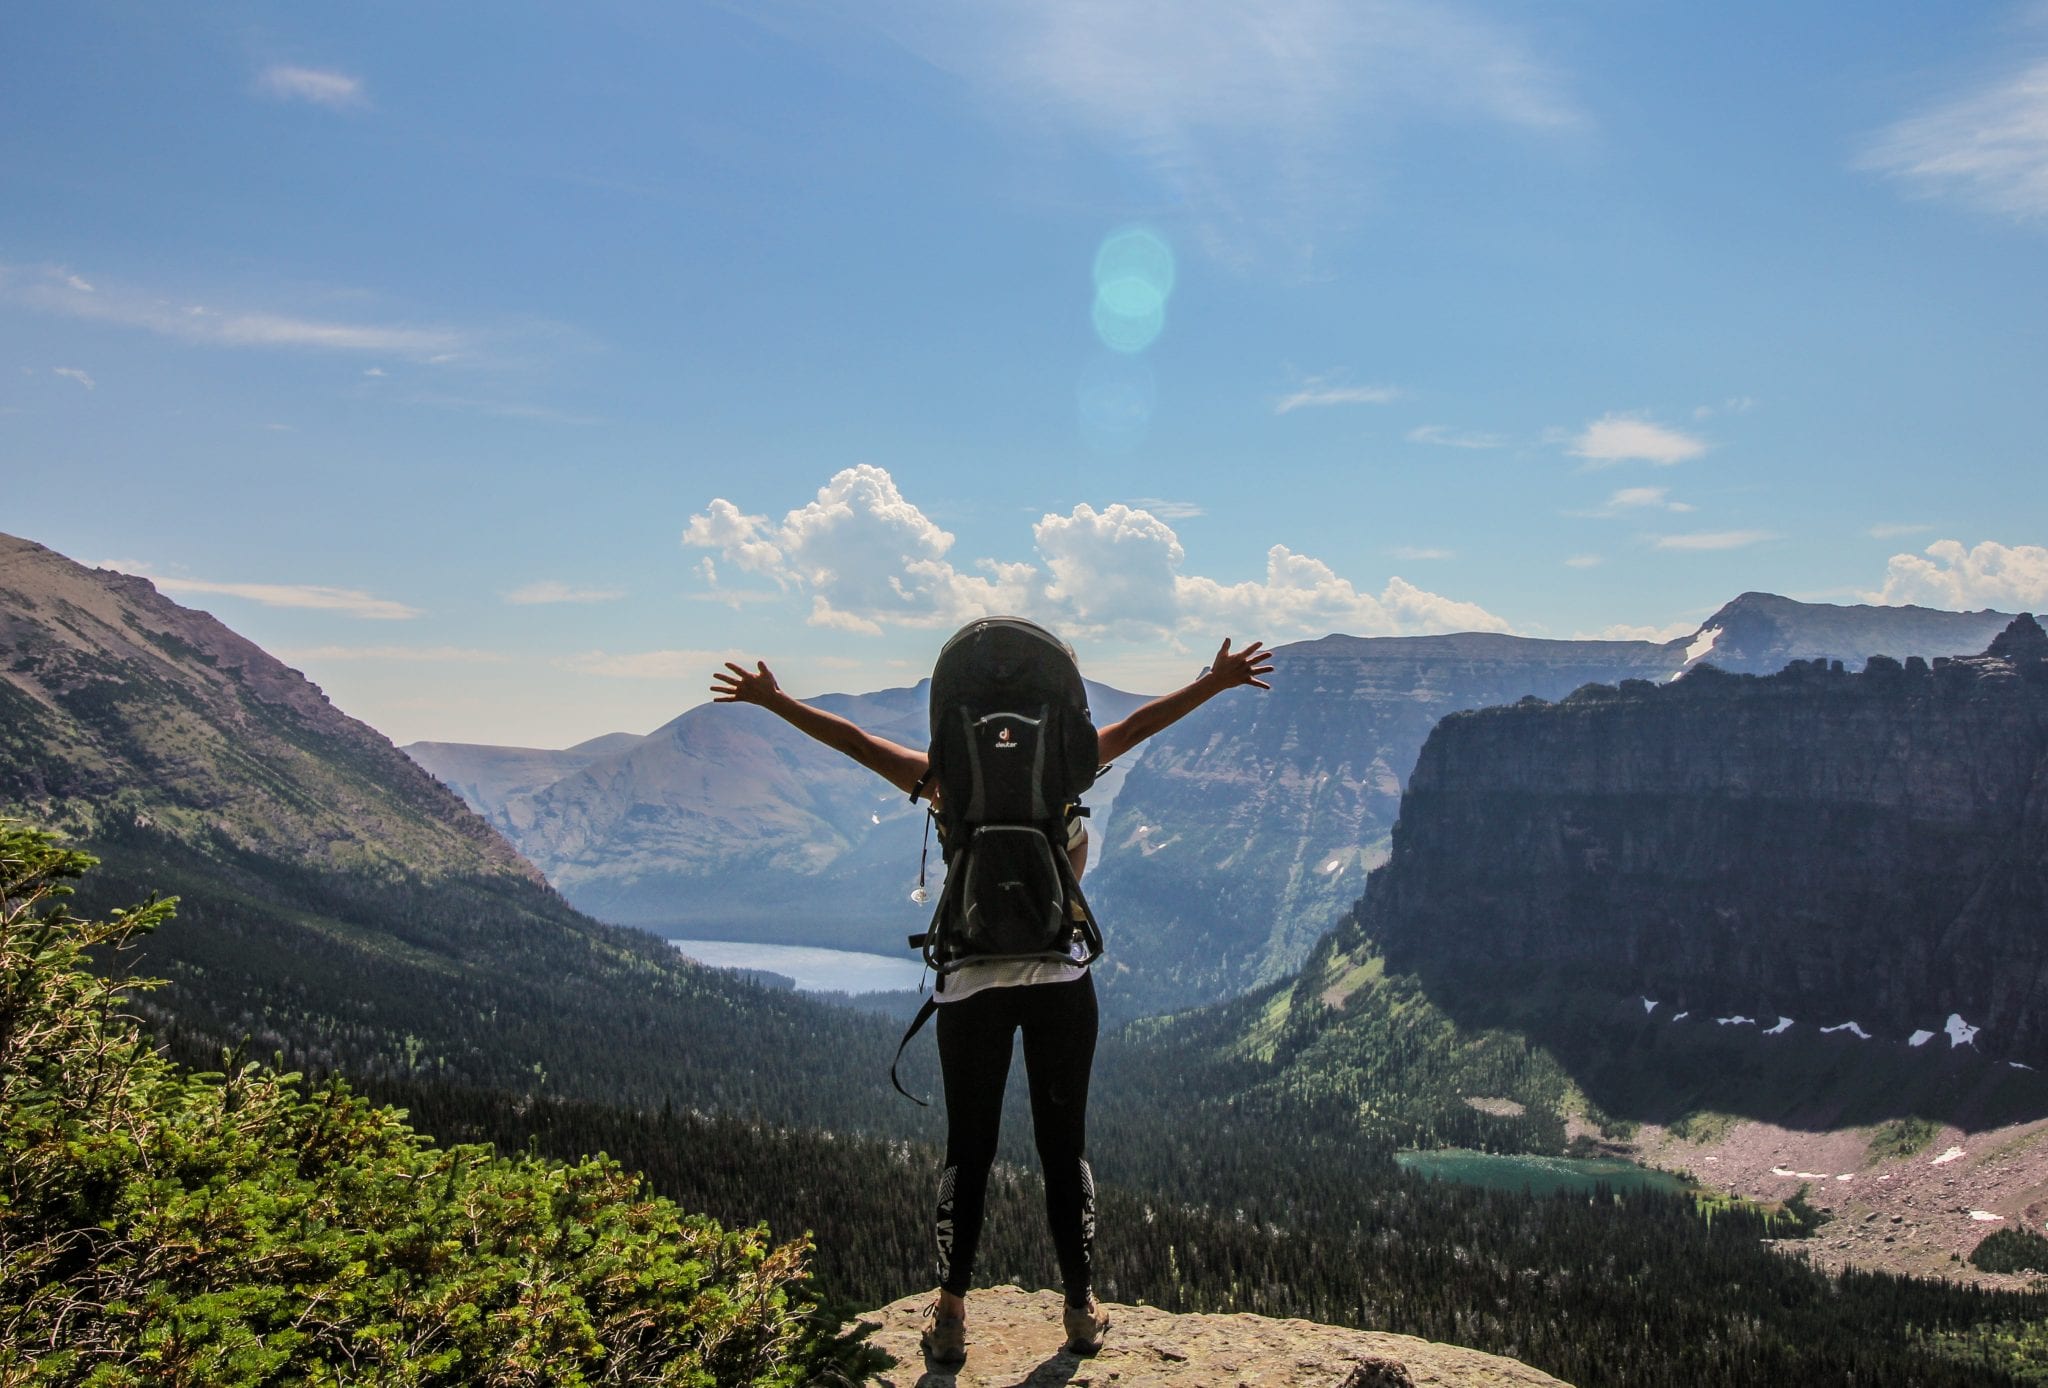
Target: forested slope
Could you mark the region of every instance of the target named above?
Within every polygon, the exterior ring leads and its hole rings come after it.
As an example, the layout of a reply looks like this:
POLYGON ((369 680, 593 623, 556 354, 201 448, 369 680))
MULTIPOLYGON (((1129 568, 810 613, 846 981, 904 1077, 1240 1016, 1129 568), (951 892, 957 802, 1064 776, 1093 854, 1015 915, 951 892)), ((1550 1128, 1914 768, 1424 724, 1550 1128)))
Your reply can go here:
POLYGON ((740 1111, 852 1129, 903 1119, 890 1102, 883 1061, 894 1037, 887 1021, 772 992, 687 963, 649 934, 601 924, 569 908, 485 822, 376 732, 335 709, 312 683, 210 617, 162 598, 145 580, 83 567, 30 542, 0 536, 0 810, 48 825, 107 860, 81 901, 100 909, 158 890, 182 897, 180 916, 148 942, 146 967, 175 984, 145 1004, 153 1025, 192 1055, 231 1047, 311 1071, 432 1075, 454 1083, 740 1111))

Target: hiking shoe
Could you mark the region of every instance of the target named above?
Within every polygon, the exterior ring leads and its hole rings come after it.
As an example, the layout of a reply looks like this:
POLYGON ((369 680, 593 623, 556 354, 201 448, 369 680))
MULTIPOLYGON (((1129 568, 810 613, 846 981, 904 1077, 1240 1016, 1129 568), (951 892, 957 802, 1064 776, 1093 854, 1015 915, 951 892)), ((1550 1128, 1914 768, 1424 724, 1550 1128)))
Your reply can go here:
POLYGON ((1110 1328, 1110 1318, 1092 1295, 1084 1307, 1065 1306, 1063 1316, 1064 1329, 1067 1337, 1066 1348, 1071 1352, 1082 1355, 1092 1355, 1100 1350, 1105 1332, 1110 1328))
POLYGON ((965 1315, 940 1315, 936 1301, 925 1311, 925 1317, 930 1323, 921 1334, 920 1346, 927 1359, 935 1364, 956 1365, 964 1362, 966 1342, 965 1315))

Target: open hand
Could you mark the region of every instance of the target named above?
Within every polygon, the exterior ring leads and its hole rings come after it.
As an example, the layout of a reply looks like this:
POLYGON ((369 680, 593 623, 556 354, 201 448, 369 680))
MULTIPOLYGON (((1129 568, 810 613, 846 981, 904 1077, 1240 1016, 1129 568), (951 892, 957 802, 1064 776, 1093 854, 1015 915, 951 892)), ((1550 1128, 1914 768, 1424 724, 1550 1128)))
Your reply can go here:
POLYGON ((1262 689, 1271 689, 1270 685, 1260 677, 1272 673, 1274 668, 1270 653, 1264 649, 1262 642, 1255 641, 1240 651, 1232 653, 1230 640, 1226 636, 1211 666, 1211 674, 1225 689, 1247 684, 1262 689))
POLYGON ((781 692, 775 677, 764 662, 757 662, 756 670, 751 672, 732 662, 727 662, 725 670, 714 671, 711 691, 714 702, 743 702, 766 706, 770 699, 781 692))

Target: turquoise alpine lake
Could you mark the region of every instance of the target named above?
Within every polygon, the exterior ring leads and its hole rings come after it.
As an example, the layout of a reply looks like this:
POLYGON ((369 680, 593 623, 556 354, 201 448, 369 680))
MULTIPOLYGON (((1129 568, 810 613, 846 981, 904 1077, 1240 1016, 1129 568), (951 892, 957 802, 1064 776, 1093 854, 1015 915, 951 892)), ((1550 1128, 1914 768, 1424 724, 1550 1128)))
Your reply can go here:
POLYGON ((1614 1158, 1568 1158, 1544 1156, 1489 1154, 1460 1148, 1397 1152, 1396 1161, 1405 1170, 1433 1179, 1500 1190, 1526 1190, 1538 1196, 1562 1192, 1589 1192, 1602 1183, 1616 1191, 1649 1190, 1679 1194, 1691 1188, 1687 1182, 1675 1175, 1614 1158))
POLYGON ((670 943, 685 955, 711 967, 765 971, 791 978, 800 991, 863 993, 919 989, 924 970, 922 964, 910 954, 890 956, 822 947, 671 938, 670 943))

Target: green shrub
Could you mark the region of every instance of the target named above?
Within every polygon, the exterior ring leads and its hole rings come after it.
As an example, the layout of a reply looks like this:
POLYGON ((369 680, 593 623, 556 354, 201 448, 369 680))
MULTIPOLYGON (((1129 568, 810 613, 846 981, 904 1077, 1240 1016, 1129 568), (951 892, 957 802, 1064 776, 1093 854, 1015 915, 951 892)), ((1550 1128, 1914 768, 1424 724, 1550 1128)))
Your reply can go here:
POLYGON ((100 923, 72 918, 62 900, 93 860, 32 829, 0 820, 0 1309, 0 1384, 381 1385, 525 1384, 796 1385, 860 1351, 818 1307, 805 1276, 806 1240, 771 1245, 764 1227, 735 1233, 647 1193, 640 1178, 602 1155, 572 1163, 498 1157, 486 1146, 439 1148, 337 1081, 309 1092, 298 1078, 230 1057, 220 1073, 188 1073, 157 1055, 119 1007, 125 995, 154 985, 108 968, 124 945, 169 917, 174 903, 158 900, 100 923))
POLYGON ((1867 1149, 1867 1161, 1874 1162, 1885 1159, 1911 1157, 1930 1146, 1942 1129, 1939 1123, 1917 1116, 1909 1116, 1887 1122, 1875 1129, 1867 1149))

